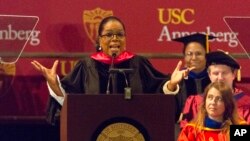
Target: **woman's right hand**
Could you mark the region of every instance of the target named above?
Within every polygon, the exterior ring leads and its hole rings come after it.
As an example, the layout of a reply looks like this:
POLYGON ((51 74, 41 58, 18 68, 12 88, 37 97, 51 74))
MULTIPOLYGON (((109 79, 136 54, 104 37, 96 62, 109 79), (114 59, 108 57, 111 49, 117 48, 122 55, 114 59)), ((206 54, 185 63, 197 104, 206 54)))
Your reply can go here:
POLYGON ((65 97, 64 96, 64 95, 59 86, 59 82, 57 80, 57 74, 56 72, 59 61, 57 59, 54 63, 51 69, 47 68, 38 62, 39 61, 34 60, 30 63, 35 67, 35 69, 41 72, 46 79, 50 87, 57 96, 65 97))
POLYGON ((179 83, 186 77, 187 77, 190 71, 194 69, 194 67, 184 69, 180 69, 182 68, 182 61, 179 61, 176 67, 171 76, 170 82, 168 84, 168 86, 167 86, 169 90, 174 91, 179 83))
POLYGON ((58 64, 58 60, 55 61, 52 67, 53 68, 48 69, 50 68, 47 68, 38 62, 39 61, 34 60, 30 63, 34 66, 34 68, 37 70, 41 72, 44 77, 45 77, 48 82, 50 86, 57 85, 57 74, 56 72, 58 64))

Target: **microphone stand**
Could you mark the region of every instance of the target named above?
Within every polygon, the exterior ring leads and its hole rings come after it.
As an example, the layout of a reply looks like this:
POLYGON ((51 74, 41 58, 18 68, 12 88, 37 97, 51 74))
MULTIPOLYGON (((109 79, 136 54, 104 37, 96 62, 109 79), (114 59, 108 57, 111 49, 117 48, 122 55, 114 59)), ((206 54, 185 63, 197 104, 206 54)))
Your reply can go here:
POLYGON ((124 89, 124 99, 128 100, 132 98, 131 86, 130 88, 128 81, 126 74, 127 73, 132 73, 133 71, 133 69, 127 68, 122 69, 124 68, 111 68, 109 71, 109 73, 113 74, 122 73, 124 76, 125 81, 126 85, 126 87, 124 89))
MULTIPOLYGON (((112 93, 115 94, 117 93, 117 85, 116 87, 117 83, 117 79, 116 81, 117 77, 117 74, 115 73, 111 73, 112 88, 112 93)), ((114 52, 112 55, 112 60, 110 68, 111 69, 115 68, 114 67, 114 59, 116 56, 116 55, 114 52)))
POLYGON ((114 58, 116 57, 116 53, 113 53, 112 56, 111 64, 109 69, 109 73, 107 85, 106 94, 110 94, 110 79, 112 82, 112 91, 113 89, 112 93, 116 93, 117 91, 115 86, 116 82, 115 73, 111 73, 110 70, 114 68, 114 58))
POLYGON ((124 99, 128 100, 132 98, 131 87, 129 87, 128 79, 127 78, 126 73, 132 73, 133 71, 133 69, 129 68, 114 68, 114 59, 116 56, 116 55, 114 52, 112 55, 112 59, 111 64, 109 70, 109 76, 107 86, 106 94, 110 94, 110 79, 112 83, 112 88, 113 94, 117 93, 117 86, 116 88, 117 83, 116 76, 117 78, 117 73, 122 73, 124 76, 125 81, 126 85, 126 87, 124 89, 124 99))

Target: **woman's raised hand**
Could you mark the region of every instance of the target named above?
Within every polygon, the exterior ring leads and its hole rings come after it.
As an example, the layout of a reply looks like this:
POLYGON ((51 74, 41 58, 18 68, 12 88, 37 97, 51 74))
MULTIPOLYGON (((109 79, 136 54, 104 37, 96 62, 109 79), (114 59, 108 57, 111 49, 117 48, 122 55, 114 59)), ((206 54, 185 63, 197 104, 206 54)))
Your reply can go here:
POLYGON ((169 81, 168 88, 172 91, 174 91, 177 86, 180 82, 182 80, 187 77, 190 71, 194 69, 194 67, 183 69, 181 71, 182 65, 182 61, 179 61, 176 67, 171 76, 170 83, 169 81))
POLYGON ((48 68, 39 63, 38 61, 34 60, 30 63, 34 66, 34 68, 37 70, 41 72, 44 77, 45 77, 49 84, 50 85, 56 85, 57 83, 57 74, 56 72, 58 64, 58 60, 55 61, 52 67, 53 68, 48 68))

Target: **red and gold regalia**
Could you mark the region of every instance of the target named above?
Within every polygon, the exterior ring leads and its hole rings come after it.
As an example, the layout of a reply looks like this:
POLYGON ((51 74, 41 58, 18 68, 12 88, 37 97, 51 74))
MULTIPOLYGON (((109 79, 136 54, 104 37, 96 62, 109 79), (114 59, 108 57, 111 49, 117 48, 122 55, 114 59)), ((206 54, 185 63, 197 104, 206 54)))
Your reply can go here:
MULTIPOLYGON (((180 122, 180 127, 182 128, 197 115, 199 107, 201 104, 203 97, 203 95, 192 95, 187 98, 184 108, 182 112, 183 114, 183 118, 180 122)), ((237 105, 237 109, 239 116, 243 118, 249 125, 250 123, 250 105, 249 100, 250 102, 250 96, 239 89, 235 89, 234 95, 234 99, 235 99, 237 105)))
POLYGON ((197 130, 194 125, 195 124, 187 124, 182 130, 178 138, 178 141, 227 141, 227 135, 222 132, 222 129, 217 129, 206 127, 204 127, 201 131, 197 131, 197 130))

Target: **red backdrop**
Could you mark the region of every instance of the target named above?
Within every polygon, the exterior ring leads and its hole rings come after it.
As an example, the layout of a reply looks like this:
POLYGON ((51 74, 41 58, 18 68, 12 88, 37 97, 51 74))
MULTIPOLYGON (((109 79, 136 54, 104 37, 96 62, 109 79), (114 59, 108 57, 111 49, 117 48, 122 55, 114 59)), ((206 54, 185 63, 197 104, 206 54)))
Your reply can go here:
MULTIPOLYGON (((70 54, 71 53, 90 53, 95 51, 94 44, 94 40, 96 36, 96 28, 101 18, 108 15, 114 15, 122 19, 126 27, 127 37, 127 50, 140 54, 152 56, 157 58, 150 58, 154 66, 161 71, 167 73, 171 73, 179 59, 168 57, 169 54, 181 54, 182 48, 182 44, 170 41, 171 39, 185 34, 189 34, 193 32, 203 32, 215 35, 219 38, 209 43, 211 50, 222 49, 231 53, 239 53, 244 56, 246 52, 249 42, 245 41, 240 44, 236 37, 240 37, 242 32, 247 32, 249 24, 239 22, 247 30, 230 29, 229 26, 238 25, 237 21, 227 25, 223 18, 230 16, 237 16, 246 17, 250 15, 250 4, 246 1, 242 0, 236 1, 219 1, 213 0, 208 3, 207 1, 198 1, 193 0, 187 1, 177 1, 155 0, 151 1, 139 0, 136 1, 132 0, 121 1, 113 0, 102 1, 98 0, 63 0, 59 1, 39 0, 25 0, 12 2, 8 0, 0 0, 0 14, 9 15, 26 15, 39 17, 39 21, 34 32, 22 53, 22 55, 13 68, 8 68, 1 66, 5 73, 11 71, 9 80, 12 80, 5 89, 1 91, 0 100, 0 110, 1 116, 15 115, 16 116, 39 116, 44 115, 47 102, 48 94, 46 83, 42 76, 31 67, 31 60, 36 59, 50 68, 56 58, 60 60, 60 65, 57 72, 62 75, 68 73, 77 58, 67 58, 42 56, 34 57, 40 53, 49 53, 53 56, 62 53, 70 54), (159 58, 162 54, 164 58, 159 58)), ((249 77, 249 60, 246 56, 239 60, 242 67, 242 73, 243 77, 249 77)), ((0 27, 0 42, 5 40, 2 35, 5 27, 0 27)), ((248 82, 241 85, 248 87, 248 82)), ((13 25, 12 30, 17 31, 13 25)))

